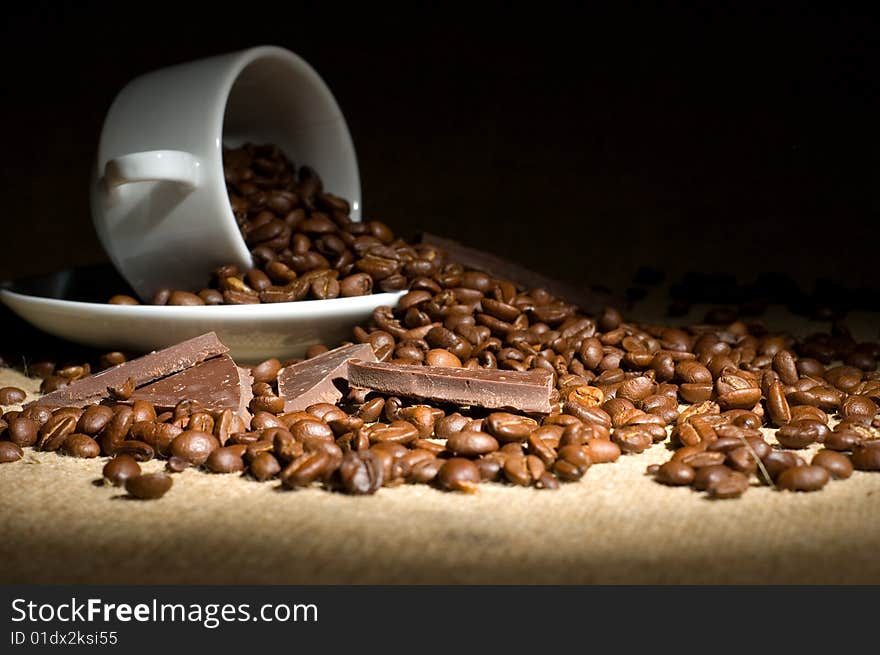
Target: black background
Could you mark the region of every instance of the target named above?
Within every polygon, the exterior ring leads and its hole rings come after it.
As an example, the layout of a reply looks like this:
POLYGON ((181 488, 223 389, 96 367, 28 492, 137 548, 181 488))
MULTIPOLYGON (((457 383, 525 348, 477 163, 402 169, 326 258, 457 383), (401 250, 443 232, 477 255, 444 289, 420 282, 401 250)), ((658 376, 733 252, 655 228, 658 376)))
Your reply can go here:
POLYGON ((623 290, 641 265, 665 267, 671 279, 688 270, 728 273, 747 283, 763 271, 788 274, 807 290, 820 278, 876 292, 878 189, 877 121, 878 23, 876 16, 844 7, 743 10, 733 5, 608 13, 549 3, 473 5, 370 4, 370 10, 326 2, 200 4, 144 3, 29 3, 7 14, 2 33, 4 154, 2 158, 3 244, 0 278, 105 260, 89 219, 88 180, 104 115, 117 91, 134 76, 169 64, 261 44, 277 44, 297 52, 316 68, 334 92, 348 120, 359 156, 366 217, 384 220, 405 236, 423 228, 493 249, 549 274, 623 290))

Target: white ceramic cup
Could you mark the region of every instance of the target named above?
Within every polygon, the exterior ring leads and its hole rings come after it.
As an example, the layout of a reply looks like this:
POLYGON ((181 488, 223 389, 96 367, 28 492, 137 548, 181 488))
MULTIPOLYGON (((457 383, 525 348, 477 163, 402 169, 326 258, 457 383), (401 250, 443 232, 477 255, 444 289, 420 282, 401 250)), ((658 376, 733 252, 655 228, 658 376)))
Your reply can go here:
POLYGON ((100 240, 115 266, 143 300, 149 300, 158 288, 200 289, 206 285, 212 269, 231 262, 246 270, 251 264, 250 253, 239 232, 226 192, 222 161, 222 147, 237 147, 246 142, 275 144, 298 165, 310 165, 321 177, 326 189, 350 201, 352 220, 361 220, 360 181, 355 151, 344 117, 331 92, 313 68, 294 53, 278 47, 264 46, 165 68, 134 79, 116 96, 103 125, 91 188, 92 217, 100 240))

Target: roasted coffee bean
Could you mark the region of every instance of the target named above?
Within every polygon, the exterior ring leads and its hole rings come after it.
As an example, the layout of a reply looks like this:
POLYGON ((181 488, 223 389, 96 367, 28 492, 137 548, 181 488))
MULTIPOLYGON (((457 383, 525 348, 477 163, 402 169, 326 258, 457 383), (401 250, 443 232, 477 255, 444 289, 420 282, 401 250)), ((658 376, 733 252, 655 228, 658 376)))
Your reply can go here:
POLYGON ((513 442, 525 442, 530 434, 537 426, 537 421, 529 418, 514 414, 503 412, 496 412, 489 414, 486 418, 486 428, 488 432, 502 443, 513 442))
MULTIPOLYGON (((552 426, 546 426, 543 428, 539 428, 532 432, 527 441, 528 450, 529 454, 537 456, 547 466, 551 466, 556 460, 558 456, 557 452, 553 446, 542 438, 540 431, 552 426)), ((558 438, 555 445, 559 445, 560 442, 558 438)))
POLYGON ((561 447, 558 452, 557 459, 552 468, 553 473, 561 479, 567 481, 575 481, 580 479, 587 471, 593 463, 591 458, 589 449, 581 446, 570 445, 561 447))
POLYGON ((375 493, 384 483, 384 465, 382 459, 377 453, 368 450, 363 452, 351 451, 345 454, 338 470, 338 478, 344 490, 348 493, 359 495, 375 493))
POLYGON ((231 409, 225 409, 215 418, 213 433, 221 446, 225 445, 231 435, 244 430, 244 425, 240 418, 235 415, 231 409))
POLYGON ((26 397, 26 392, 20 388, 7 386, 7 387, 0 388, 0 405, 17 405, 22 403, 26 397))
POLYGON ((209 433, 213 434, 214 430, 214 419, 209 413, 201 411, 197 411, 192 413, 189 417, 186 425, 186 429, 209 433))
POLYGON ((454 434, 461 431, 470 420, 466 417, 457 412, 445 416, 435 421, 434 428, 434 433, 438 439, 448 439, 454 434))
POLYGON ((436 420, 434 408, 424 405, 418 405, 410 407, 406 407, 397 412, 397 417, 413 425, 418 430, 418 438, 423 439, 428 439, 434 435, 434 428, 436 420))
POLYGON ((447 460, 436 458, 427 460, 414 464, 409 474, 406 478, 407 482, 415 484, 426 484, 436 479, 440 469, 447 460))
POLYGON ((282 367, 281 362, 275 358, 270 358, 252 367, 250 371, 254 379, 254 383, 263 382, 270 383, 275 381, 279 372, 282 367))
POLYGON ((641 426, 636 425, 630 426, 615 428, 611 435, 612 441, 619 446, 620 450, 625 454, 641 453, 653 444, 653 439, 650 433, 641 426))
POLYGON ((682 383, 679 387, 679 393, 682 399, 687 402, 696 404, 706 402, 711 398, 712 392, 712 384, 682 383))
POLYGON ((836 366, 827 370, 823 376, 826 381, 838 389, 848 393, 852 393, 862 380, 862 371, 857 368, 849 366, 836 366))
POLYGON ((870 422, 878 412, 878 405, 872 400, 866 396, 850 395, 843 402, 840 407, 840 415, 845 419, 870 422))
POLYGON ((533 483, 541 479, 547 469, 547 468, 543 461, 538 457, 531 454, 526 454, 526 466, 533 483))
POLYGON ((798 421, 804 419, 812 419, 824 424, 828 423, 828 417, 826 413, 817 407, 806 405, 799 405, 791 408, 791 421, 798 421))
POLYGON ((602 343, 595 336, 584 340, 581 345, 578 354, 582 362, 587 369, 596 369, 602 360, 604 355, 602 343))
POLYGON ((475 462, 479 470, 482 481, 500 481, 503 469, 504 458, 491 457, 482 457, 475 462))
POLYGON ((171 445, 174 439, 183 432, 183 429, 172 423, 145 422, 134 424, 129 433, 130 438, 134 439, 138 439, 150 445, 158 455, 165 456, 169 454, 171 445), (140 426, 144 426, 143 431, 140 426))
POLYGON ((367 432, 369 438, 372 443, 386 442, 403 443, 408 443, 420 437, 419 433, 415 426, 406 421, 396 420, 387 425, 378 423, 368 428, 364 428, 367 432))
POLYGON ((129 439, 118 444, 114 450, 114 455, 125 454, 129 455, 139 462, 152 460, 155 455, 155 450, 148 444, 141 441, 129 439))
POLYGON ((504 454, 505 456, 510 455, 525 455, 525 450, 523 442, 510 442, 503 445, 498 452, 504 454))
POLYGON ((440 348, 434 348, 429 350, 425 355, 425 363, 430 366, 443 367, 449 367, 460 368, 462 365, 461 360, 455 355, 447 350, 440 348))
POLYGON ((704 467, 695 470, 694 478, 692 484, 693 488, 699 491, 705 491, 709 489, 722 479, 732 473, 731 469, 723 465, 713 465, 704 467))
POLYGON ((525 455, 521 453, 513 453, 505 459, 503 466, 503 474, 508 481, 519 486, 530 486, 533 481, 529 469, 527 460, 525 455))
POLYGON ((32 419, 21 416, 9 420, 6 435, 10 442, 20 447, 29 447, 34 445, 37 441, 40 427, 38 422, 32 419))
POLYGON ((17 444, 10 441, 0 441, 0 463, 8 463, 16 461, 23 457, 23 451, 17 444))
POLYGON ((345 414, 331 403, 322 402, 313 404, 307 407, 305 411, 312 416, 317 419, 325 422, 329 419, 340 418, 345 414))
POLYGON ((139 305, 140 303, 137 299, 131 296, 122 294, 116 294, 109 298, 108 304, 121 305, 139 305))
POLYGON ((196 466, 204 464, 211 453, 215 450, 220 447, 218 440, 211 434, 192 430, 187 430, 179 435, 171 442, 170 449, 171 455, 178 457, 196 466))
POLYGON ((772 364, 773 369, 779 376, 782 383, 789 385, 793 385, 797 383, 799 377, 794 356, 792 352, 788 350, 781 350, 773 356, 772 364))
POLYGON ((585 445, 589 451, 591 459, 594 464, 609 463, 617 461, 621 454, 621 448, 615 443, 609 440, 603 439, 591 439, 586 440, 585 445))
MULTIPOLYGON (((574 385, 564 390, 567 402, 578 405, 579 408, 586 409, 601 406, 605 401, 605 393, 597 387, 586 385, 574 385)), ((633 386, 632 393, 638 395, 642 392, 641 386, 633 386)), ((648 378, 634 378, 634 380, 646 379, 648 378)), ((639 385, 638 382, 633 384, 639 385)), ((618 390, 618 395, 621 395, 618 390)))
POLYGON ((873 443, 857 445, 853 449, 851 460, 853 465, 856 470, 867 471, 876 471, 880 470, 880 442, 873 442, 873 443))
POLYGON ((267 412, 271 414, 278 414, 284 411, 284 406, 285 402, 283 398, 272 395, 263 395, 261 396, 255 396, 250 402, 249 407, 252 412, 267 412))
POLYGON ((176 290, 170 294, 166 303, 168 305, 186 306, 203 305, 205 304, 202 298, 196 294, 184 291, 176 290))
POLYGON ((339 292, 342 297, 356 297, 371 294, 373 286, 373 279, 366 273, 355 273, 342 279, 339 284, 339 292))
POLYGON ((704 365, 692 360, 688 360, 678 362, 675 367, 676 376, 682 383, 702 385, 711 384, 713 382, 711 373, 704 365))
POLYGON ((128 477, 124 483, 126 491, 135 498, 144 500, 155 499, 159 498, 169 491, 173 484, 173 480, 169 475, 162 473, 152 473, 128 477))
POLYGON ((328 424, 333 432, 337 437, 350 432, 355 432, 364 426, 364 422, 360 417, 346 415, 345 416, 327 421, 328 424))
MULTIPOLYGON (((318 419, 312 418, 309 419, 299 420, 288 427, 289 432, 296 440, 301 442, 307 439, 320 439, 330 441, 334 441, 334 435, 332 430, 329 425, 318 419)), ((271 427, 285 427, 283 425, 278 425, 266 426, 264 429, 271 427)))
POLYGON ((434 458, 436 454, 431 451, 419 448, 409 449, 402 447, 402 452, 399 456, 395 454, 397 462, 402 466, 401 472, 404 476, 408 474, 414 465, 419 462, 434 458))
POLYGON ((725 453, 714 451, 703 451, 699 452, 692 452, 681 457, 679 461, 696 469, 722 464, 726 461, 726 457, 725 453))
POLYGON ((761 459, 767 473, 770 477, 774 481, 783 471, 796 466, 805 465, 805 461, 794 453, 783 451, 772 451, 761 459))
POLYGON ((473 457, 480 456, 499 449, 499 443, 495 438, 488 434, 482 432, 463 430, 452 435, 447 439, 446 448, 456 456, 473 457))
POLYGON ((438 481, 443 488, 452 491, 461 491, 467 493, 473 493, 477 491, 481 478, 479 468, 470 460, 458 457, 454 457, 445 461, 439 469, 437 476, 438 481))
POLYGON ((216 448, 209 455, 205 462, 206 468, 212 472, 217 473, 225 473, 240 472, 244 470, 244 463, 240 449, 234 446, 216 448))
MULTIPOLYGON (((245 461, 250 462, 254 460, 258 455, 264 452, 274 452, 274 440, 267 439, 263 439, 246 445, 242 444, 232 444, 230 447, 237 449, 233 452, 239 452, 243 454, 245 461)), ((300 445, 300 451, 297 456, 304 451, 300 445)))
POLYGON ((251 461, 248 469, 255 479, 262 482, 274 477, 281 471, 281 467, 276 458, 270 452, 262 452, 254 457, 251 461))
POLYGON ((813 458, 811 462, 811 466, 820 466, 828 471, 832 478, 837 479, 845 479, 850 477, 853 472, 853 464, 849 458, 837 452, 822 449, 813 458))
POLYGON ((154 406, 149 402, 141 400, 136 400, 131 405, 134 423, 142 421, 155 421, 157 416, 154 406))
POLYGON ((60 448, 62 454, 73 457, 84 458, 92 458, 97 457, 100 453, 100 447, 96 441, 91 437, 85 434, 77 433, 72 433, 67 436, 60 448))
POLYGON ((108 423, 112 420, 114 413, 110 407, 102 405, 92 405, 86 409, 79 419, 76 427, 77 431, 89 435, 95 435, 101 432, 108 423))
POLYGON ((745 439, 748 448, 760 459, 762 459, 772 452, 772 446, 764 440, 762 436, 753 437, 748 435, 745 439))
POLYGON ((553 490, 559 489, 560 486, 558 478, 551 471, 545 471, 534 483, 535 488, 553 490))
POLYGON ((322 451, 313 451, 302 455, 291 462, 282 470, 280 476, 283 485, 288 488, 304 487, 309 485, 327 472, 332 463, 330 454, 322 451))
POLYGON ((668 461, 659 467, 656 474, 656 480, 661 483, 672 486, 678 486, 689 485, 694 481, 696 473, 695 469, 681 462, 673 461, 668 461))
POLYGON ((792 413, 784 392, 783 384, 777 380, 770 385, 767 400, 767 408, 771 419, 776 426, 782 426, 788 423, 792 420, 792 413))
POLYGON ((776 433, 776 438, 783 447, 796 449, 803 448, 813 443, 824 441, 829 433, 827 426, 817 421, 810 419, 803 419, 798 421, 794 421, 781 427, 776 433))
POLYGON ((134 414, 131 407, 125 405, 121 405, 114 409, 114 414, 101 432, 101 441, 102 451, 107 455, 113 455, 117 446, 125 440, 134 422, 134 414))
POLYGON ((784 490, 797 491, 816 491, 824 487, 830 479, 829 471, 822 467, 817 465, 809 466, 797 466, 789 468, 780 473, 775 482, 777 487, 784 490))
POLYGON ((755 406, 761 399, 761 390, 756 387, 736 389, 719 394, 717 401, 722 410, 737 409, 749 409, 755 406))
MULTIPOLYGON (((597 426, 579 422, 564 427, 559 437, 559 446, 581 446, 587 442, 587 440, 597 437, 596 430, 597 426)), ((598 427, 602 432, 602 438, 611 439, 611 433, 603 427, 598 427)))
POLYGON ((627 399, 635 403, 639 403, 651 394, 656 386, 653 380, 645 376, 639 376, 624 381, 617 390, 617 397, 627 399))
POLYGON ((37 450, 51 451, 55 451, 59 449, 68 435, 73 433, 78 422, 78 418, 68 413, 62 413, 62 410, 57 410, 53 415, 40 430, 38 440, 35 446, 37 450))
POLYGON ((749 489, 749 479, 745 474, 733 471, 728 474, 721 477, 708 486, 709 496, 714 499, 730 499, 739 497, 749 489))
POLYGON ((757 461, 758 459, 752 449, 746 446, 741 446, 727 452, 727 456, 725 462, 731 469, 745 473, 749 475, 753 474, 758 469, 757 461))
POLYGON ((426 450, 430 452, 436 456, 446 452, 445 446, 436 442, 420 439, 418 439, 408 444, 412 448, 426 450))
POLYGON ((206 289, 199 290, 198 295, 201 298, 205 305, 221 305, 225 301, 222 293, 215 289, 206 289))
POLYGON ((611 418, 612 425, 618 427, 625 424, 630 416, 632 416, 636 408, 633 402, 628 399, 615 397, 607 400, 602 406, 603 410, 607 412, 611 418))
POLYGON ((104 467, 102 473, 104 478, 114 486, 122 486, 128 478, 134 477, 141 474, 141 468, 135 459, 129 455, 124 454, 116 456, 107 462, 104 467))

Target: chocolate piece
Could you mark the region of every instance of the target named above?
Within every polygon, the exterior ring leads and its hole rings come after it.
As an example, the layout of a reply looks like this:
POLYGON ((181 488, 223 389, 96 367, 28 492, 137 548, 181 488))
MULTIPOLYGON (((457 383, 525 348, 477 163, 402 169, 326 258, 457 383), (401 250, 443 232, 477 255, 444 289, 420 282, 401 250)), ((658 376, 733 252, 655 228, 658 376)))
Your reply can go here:
POLYGON ((342 397, 342 391, 334 384, 335 380, 347 380, 348 368, 348 360, 355 359, 370 361, 377 361, 374 352, 370 344, 353 344, 328 351, 310 359, 281 369, 277 375, 279 396, 285 399, 285 412, 302 410, 313 404, 323 402, 336 404, 342 397))
POLYGON ((422 232, 421 243, 434 246, 445 251, 450 258, 468 268, 483 271, 494 277, 508 280, 524 289, 543 288, 553 295, 569 303, 577 305, 584 313, 598 315, 605 306, 625 307, 627 303, 609 293, 591 289, 567 282, 554 279, 529 269, 521 265, 488 252, 460 244, 453 240, 422 232))
POLYGON ((389 394, 496 409, 509 409, 530 413, 551 413, 554 389, 552 373, 545 369, 535 369, 523 372, 493 369, 474 369, 430 367, 373 362, 353 361, 349 363, 348 378, 351 385, 368 388, 389 394))
POLYGON ((83 406, 97 403, 112 396, 108 388, 124 386, 129 377, 133 379, 136 388, 193 366, 208 359, 228 352, 228 348, 220 342, 214 332, 210 332, 119 365, 73 382, 28 404, 59 407, 64 406, 83 406))
POLYGON ((248 424, 251 417, 247 408, 253 396, 252 390, 253 378, 248 370, 237 366, 229 355, 222 355, 208 360, 182 371, 137 389, 126 402, 142 400, 152 403, 158 412, 174 409, 181 400, 193 400, 197 402, 200 409, 210 412, 219 412, 230 408, 248 424))

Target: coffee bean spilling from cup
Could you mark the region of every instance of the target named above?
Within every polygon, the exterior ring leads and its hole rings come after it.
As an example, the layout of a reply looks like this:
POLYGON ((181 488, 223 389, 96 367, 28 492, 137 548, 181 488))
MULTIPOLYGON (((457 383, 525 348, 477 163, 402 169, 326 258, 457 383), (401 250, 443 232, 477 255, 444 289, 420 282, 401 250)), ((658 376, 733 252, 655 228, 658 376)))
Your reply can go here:
MULTIPOLYGON (((349 202, 324 191, 322 181, 315 171, 307 167, 296 168, 276 145, 248 145, 224 151, 224 172, 231 206, 243 238, 251 250, 255 267, 245 271, 230 265, 205 274, 208 286, 200 290, 159 289, 150 301, 156 305, 207 305, 287 302, 308 299, 319 300, 367 295, 374 291, 391 292, 406 289, 415 277, 433 273, 431 261, 405 261, 399 250, 406 245, 396 239, 391 229, 380 221, 356 222, 351 219, 349 202)), ((138 304, 137 299, 127 295, 116 295, 108 301, 114 304, 138 304)))
MULTIPOLYGON (((395 307, 376 308, 370 323, 354 327, 351 343, 368 345, 369 362, 361 355, 334 370, 351 384, 328 402, 315 399, 337 389, 307 370, 309 362, 333 356, 335 344, 314 344, 304 360, 268 360, 248 369, 249 413, 211 407, 214 397, 196 394, 159 405, 137 397, 158 397, 147 383, 120 379, 96 405, 6 411, 0 423, 0 461, 17 461, 27 446, 75 457, 112 456, 104 471, 107 480, 141 499, 159 498, 171 488, 174 474, 191 467, 279 482, 288 489, 317 485, 352 494, 373 493, 382 487, 420 483, 470 494, 489 481, 547 490, 581 479, 592 465, 609 463, 667 441, 675 450, 668 462, 648 468, 659 484, 691 487, 716 499, 738 498, 756 483, 806 493, 859 471, 880 471, 879 371, 880 343, 855 341, 842 323, 833 323, 831 332, 800 340, 789 334, 769 332, 761 322, 738 320, 735 312, 710 312, 705 323, 679 328, 629 323, 612 307, 593 317, 541 288, 522 288, 494 273, 465 268, 437 246, 404 243, 381 222, 352 223, 346 201, 324 192, 319 179, 309 168, 297 171, 275 146, 247 146, 226 153, 226 175, 232 206, 257 266, 245 272, 226 266, 215 273, 214 286, 194 292, 163 290, 154 301, 166 304, 256 303, 365 294, 373 290, 408 290, 395 307), (156 457, 167 458, 167 474, 142 476, 138 463, 156 457), (505 397, 506 407, 491 406, 495 397, 505 397), (772 440, 760 428, 776 429, 772 440)), ((30 369, 44 378, 44 393, 84 385, 93 370, 88 363, 58 367, 38 361, 30 369)), ((122 353, 108 353, 94 368, 103 369, 127 362, 122 353)), ((0 395, 19 403, 20 390, 4 389, 0 395)))

